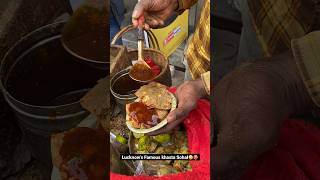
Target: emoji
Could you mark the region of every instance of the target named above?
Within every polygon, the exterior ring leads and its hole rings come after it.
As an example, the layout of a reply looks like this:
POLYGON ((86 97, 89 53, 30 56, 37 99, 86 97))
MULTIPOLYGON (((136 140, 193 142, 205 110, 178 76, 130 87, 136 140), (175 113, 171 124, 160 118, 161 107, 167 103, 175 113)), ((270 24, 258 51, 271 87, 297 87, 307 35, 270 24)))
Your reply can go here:
POLYGON ((194 160, 198 160, 199 156, 198 158, 198 155, 194 155, 194 160))

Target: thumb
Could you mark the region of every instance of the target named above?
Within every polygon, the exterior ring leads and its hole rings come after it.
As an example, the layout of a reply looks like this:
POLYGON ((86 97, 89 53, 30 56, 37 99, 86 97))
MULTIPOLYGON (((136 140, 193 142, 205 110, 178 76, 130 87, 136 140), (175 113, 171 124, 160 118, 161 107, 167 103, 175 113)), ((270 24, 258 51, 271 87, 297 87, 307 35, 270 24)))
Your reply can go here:
POLYGON ((182 119, 182 118, 186 117, 188 112, 186 108, 182 107, 178 107, 178 108, 169 113, 167 117, 168 123, 178 120, 182 119))
POLYGON ((133 11, 132 16, 133 19, 137 19, 141 17, 146 9, 148 8, 151 2, 150 0, 139 0, 135 7, 133 11))
POLYGON ((158 130, 148 133, 148 135, 153 136, 161 134, 170 132, 171 131, 175 128, 183 121, 184 115, 185 113, 183 109, 180 109, 178 108, 171 112, 170 112, 168 116, 167 115, 168 124, 164 127, 158 130))
POLYGON ((164 127, 160 129, 153 132, 148 133, 148 135, 152 136, 160 134, 167 133, 171 131, 181 123, 188 114, 189 113, 188 109, 184 108, 180 106, 181 107, 179 107, 168 114, 167 118, 168 124, 164 127))
POLYGON ((178 107, 174 110, 168 114, 167 118, 168 122, 172 122, 173 121, 182 119, 186 117, 191 110, 195 108, 195 106, 194 102, 186 100, 186 98, 180 98, 180 100, 178 104, 178 107))
POLYGON ((135 27, 143 27, 144 25, 144 20, 145 22, 144 16, 144 12, 146 8, 147 6, 148 8, 148 3, 150 3, 150 1, 148 0, 142 0, 144 1, 139 0, 139 1, 136 5, 132 14, 132 22, 135 27))

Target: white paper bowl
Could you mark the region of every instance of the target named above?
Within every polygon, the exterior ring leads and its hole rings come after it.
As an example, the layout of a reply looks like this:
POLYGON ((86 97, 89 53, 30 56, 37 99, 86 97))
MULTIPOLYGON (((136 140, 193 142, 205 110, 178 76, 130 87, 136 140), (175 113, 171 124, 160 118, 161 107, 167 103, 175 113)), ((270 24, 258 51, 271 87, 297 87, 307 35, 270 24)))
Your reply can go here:
MULTIPOLYGON (((129 121, 129 117, 127 113, 126 118, 126 124, 130 131, 134 132, 135 133, 145 134, 148 133, 155 131, 165 126, 168 122, 166 118, 160 122, 160 123, 153 127, 146 129, 138 129, 133 127, 129 121)), ((171 92, 170 94, 172 97, 171 107, 170 112, 174 110, 175 108, 176 110, 177 105, 177 101, 175 97, 171 92)), ((134 101, 136 102, 140 102, 140 98, 139 98, 134 101)))

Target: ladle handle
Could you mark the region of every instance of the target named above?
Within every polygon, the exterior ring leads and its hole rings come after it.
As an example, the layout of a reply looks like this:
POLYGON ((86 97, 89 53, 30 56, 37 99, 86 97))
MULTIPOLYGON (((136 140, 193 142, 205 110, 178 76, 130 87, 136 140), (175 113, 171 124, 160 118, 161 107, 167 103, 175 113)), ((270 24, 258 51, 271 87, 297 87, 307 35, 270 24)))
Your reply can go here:
POLYGON ((143 62, 144 58, 143 54, 144 44, 143 29, 141 28, 139 28, 138 33, 138 60, 142 60, 143 62))
MULTIPOLYGON (((132 25, 128 25, 130 26, 127 26, 119 31, 114 37, 111 42, 112 45, 114 45, 119 38, 120 38, 126 33, 137 28, 132 25)), ((160 50, 160 49, 157 38, 156 37, 152 31, 148 30, 146 30, 147 35, 148 33, 148 38, 151 42, 150 44, 152 48, 154 48, 160 50)))
POLYGON ((141 28, 139 28, 138 31, 138 37, 137 35, 138 39, 138 40, 143 41, 144 41, 144 34, 143 36, 144 30, 141 28))
POLYGON ((143 51, 144 47, 144 42, 142 40, 138 40, 138 60, 140 60, 144 61, 143 51))

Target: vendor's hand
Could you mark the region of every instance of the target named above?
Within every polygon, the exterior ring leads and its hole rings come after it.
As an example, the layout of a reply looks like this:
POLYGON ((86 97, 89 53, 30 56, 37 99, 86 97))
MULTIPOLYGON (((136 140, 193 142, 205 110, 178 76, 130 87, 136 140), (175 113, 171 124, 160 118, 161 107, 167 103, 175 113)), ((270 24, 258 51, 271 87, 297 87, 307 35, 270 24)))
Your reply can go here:
POLYGON ((175 95, 177 99, 178 103, 178 107, 176 109, 169 113, 167 117, 168 123, 165 127, 156 131, 149 133, 149 135, 156 135, 166 133, 171 131, 181 123, 187 116, 189 112, 196 108, 197 102, 198 100, 206 95, 206 93, 204 85, 201 79, 193 81, 187 81, 185 82, 177 88, 175 95))
POLYGON ((146 29, 155 28, 156 28, 160 27, 164 25, 164 21, 170 17, 178 7, 178 3, 177 0, 140 0, 136 5, 133 12, 132 17, 132 22, 135 27, 142 27, 146 29))
POLYGON ((303 113, 310 108, 311 100, 301 78, 297 67, 290 52, 270 58, 263 59, 262 61, 246 65, 239 68, 229 74, 225 77, 215 86, 213 106, 216 114, 217 142, 217 146, 211 149, 211 172, 214 179, 230 179, 234 180, 239 179, 245 170, 258 156, 274 147, 278 141, 279 132, 283 121, 294 113, 303 113))

